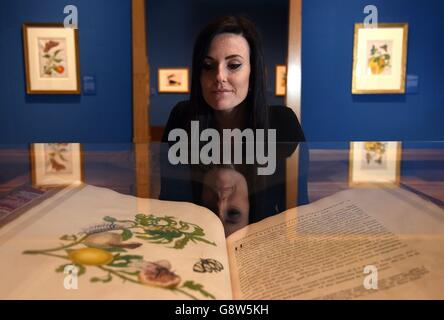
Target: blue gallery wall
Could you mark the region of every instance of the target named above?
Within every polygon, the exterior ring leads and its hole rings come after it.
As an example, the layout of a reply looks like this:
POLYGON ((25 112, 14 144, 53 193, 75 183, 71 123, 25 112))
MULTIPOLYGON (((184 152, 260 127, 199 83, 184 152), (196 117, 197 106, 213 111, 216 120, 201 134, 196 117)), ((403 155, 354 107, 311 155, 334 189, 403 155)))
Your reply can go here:
POLYGON ((221 16, 231 14, 239 14, 250 18, 256 25, 262 36, 265 60, 269 77, 267 88, 267 97, 270 104, 284 104, 284 97, 278 97, 274 95, 275 82, 274 77, 276 64, 285 64, 287 53, 288 23, 288 0, 215 0, 211 1, 205 0, 172 0, 168 1, 147 1, 147 39, 150 70, 151 101, 150 110, 150 121, 152 126, 164 126, 171 110, 178 101, 189 99, 189 94, 157 93, 157 73, 159 67, 187 67, 191 69, 192 52, 194 41, 199 31, 208 23, 221 16))
POLYGON ((75 0, 68 2, 52 0, 37 1, 29 0, 0 1, 0 4, 0 138, 0 143, 59 142, 67 141, 90 142, 132 142, 132 96, 131 73, 131 2, 126 0, 75 0), (96 95, 26 95, 22 37, 22 23, 27 22, 55 22, 62 23, 64 19, 63 9, 66 4, 77 5, 79 16, 79 38, 80 70, 81 76, 92 75, 96 77, 97 85, 96 95))
POLYGON ((439 0, 375 0, 370 2, 363 0, 304 0, 302 14, 302 123, 308 141, 373 140, 444 140, 444 21, 443 16, 444 2, 439 0), (362 9, 369 3, 378 6, 379 22, 407 22, 409 26, 407 62, 407 74, 419 76, 419 90, 417 94, 394 95, 351 95, 351 86, 353 39, 354 23, 362 23, 365 16, 362 9))
MULTIPOLYGON (((437 0, 376 0, 371 2, 379 8, 379 22, 409 22, 409 36, 407 74, 419 76, 419 90, 417 94, 395 95, 351 95, 351 77, 354 22, 363 22, 365 0, 303 0, 302 20, 302 125, 309 141, 335 140, 444 140, 444 127, 441 122, 444 115, 444 21, 441 17, 444 10, 444 2, 437 0)), ((97 79, 97 92, 96 96, 76 95, 26 95, 21 28, 23 22, 62 22, 64 18, 63 9, 65 3, 54 0, 0 1, 0 143, 21 143, 51 141, 110 142, 130 142, 132 133, 131 52, 131 2, 126 0, 76 0, 70 1, 79 8, 79 41, 81 76, 94 75, 97 79)), ((188 98, 188 94, 157 94, 157 67, 191 67, 192 48, 195 36, 206 23, 223 14, 245 14, 255 21, 263 37, 270 82, 268 86, 268 97, 271 104, 284 103, 284 98, 274 96, 274 65, 285 63, 287 44, 288 0, 219 0, 155 1, 147 0, 147 35, 149 59, 151 70, 151 125, 163 127, 171 109, 177 102, 188 98)))

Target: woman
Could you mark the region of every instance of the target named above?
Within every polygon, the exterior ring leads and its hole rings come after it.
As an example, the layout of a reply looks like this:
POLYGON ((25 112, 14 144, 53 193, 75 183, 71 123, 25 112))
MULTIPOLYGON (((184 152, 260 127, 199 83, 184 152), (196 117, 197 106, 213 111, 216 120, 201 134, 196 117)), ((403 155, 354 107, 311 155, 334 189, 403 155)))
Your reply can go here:
MULTIPOLYGON (((278 159, 283 159, 294 151, 297 142, 305 141, 302 129, 293 111, 285 106, 268 106, 266 102, 265 66, 260 38, 252 22, 242 17, 227 16, 215 21, 202 30, 196 40, 193 53, 191 91, 190 100, 182 102, 175 106, 170 115, 163 137, 162 142, 168 142, 168 136, 171 130, 180 128, 190 132, 191 121, 198 121, 200 131, 210 128, 220 131, 224 129, 263 129, 276 129, 276 137, 278 144, 277 155, 278 159)), ((202 182, 208 170, 180 165, 170 166, 164 152, 162 152, 162 182, 160 199, 192 201, 202 204, 202 182), (191 182, 192 188, 186 185, 191 182)), ((274 203, 273 195, 268 194, 267 198, 271 204, 259 204, 254 197, 265 190, 270 179, 255 176, 252 166, 246 165, 235 169, 244 175, 248 182, 251 201, 249 217, 246 221, 255 222, 267 215, 276 213, 277 207, 274 203)), ((224 222, 224 212, 216 212, 224 222)))

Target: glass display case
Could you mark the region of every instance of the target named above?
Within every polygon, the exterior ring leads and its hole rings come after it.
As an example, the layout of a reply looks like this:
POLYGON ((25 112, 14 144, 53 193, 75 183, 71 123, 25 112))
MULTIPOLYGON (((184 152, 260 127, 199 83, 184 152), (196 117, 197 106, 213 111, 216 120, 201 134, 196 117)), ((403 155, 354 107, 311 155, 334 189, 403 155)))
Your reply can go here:
POLYGON ((444 221, 444 142, 405 142, 321 142, 278 145, 260 164, 201 164, 175 163, 168 144, 92 144, 58 143, 0 146, 0 253, 3 265, 1 298, 76 298, 231 299, 303 299, 442 298, 444 221), (63 284, 73 275, 82 279, 82 290, 71 291, 63 284), (283 274, 275 279, 269 278, 278 268, 283 274), (258 174, 263 167, 268 167, 267 174, 258 174), (118 290, 123 286, 133 288, 133 290, 118 290))

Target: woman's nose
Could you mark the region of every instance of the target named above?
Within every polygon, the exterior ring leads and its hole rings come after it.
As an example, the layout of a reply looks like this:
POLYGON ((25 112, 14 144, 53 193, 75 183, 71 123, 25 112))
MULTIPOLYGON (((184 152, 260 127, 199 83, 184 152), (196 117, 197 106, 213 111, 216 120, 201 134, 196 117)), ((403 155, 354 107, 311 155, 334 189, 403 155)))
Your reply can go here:
POLYGON ((233 191, 233 188, 229 187, 227 188, 221 188, 216 191, 217 203, 217 214, 222 220, 224 217, 224 215, 228 206, 229 197, 230 197, 233 191))
POLYGON ((225 68, 223 66, 219 66, 216 71, 216 81, 219 82, 226 82, 227 79, 226 78, 227 76, 225 68))
POLYGON ((219 188, 216 193, 217 193, 218 200, 225 200, 230 197, 233 192, 233 187, 226 187, 224 188, 219 188))
POLYGON ((219 198, 217 202, 217 214, 221 220, 224 220, 225 216, 225 214, 227 207, 227 198, 219 198))

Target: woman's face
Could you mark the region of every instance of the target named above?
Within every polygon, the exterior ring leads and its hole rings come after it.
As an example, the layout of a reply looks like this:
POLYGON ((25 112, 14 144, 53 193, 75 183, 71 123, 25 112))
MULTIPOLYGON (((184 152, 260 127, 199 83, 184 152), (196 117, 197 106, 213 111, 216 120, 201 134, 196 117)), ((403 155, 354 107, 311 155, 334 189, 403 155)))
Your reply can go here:
POLYGON ((203 181, 202 200, 202 204, 217 214, 221 220, 224 226, 226 236, 247 225, 249 220, 249 206, 248 187, 244 176, 238 172, 232 169, 222 168, 217 168, 208 172, 205 176, 203 181))
POLYGON ((248 93, 250 72, 250 49, 247 41, 243 36, 230 33, 222 33, 213 38, 207 55, 204 59, 202 72, 200 78, 203 96, 206 102, 216 111, 229 111, 244 101, 248 93))

